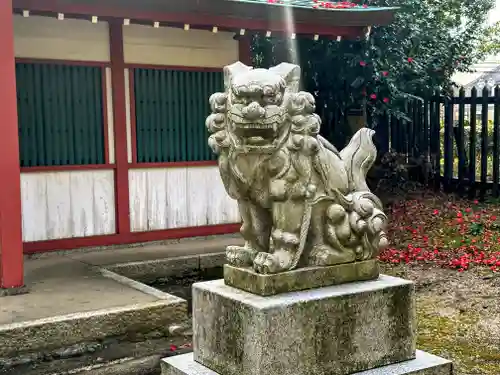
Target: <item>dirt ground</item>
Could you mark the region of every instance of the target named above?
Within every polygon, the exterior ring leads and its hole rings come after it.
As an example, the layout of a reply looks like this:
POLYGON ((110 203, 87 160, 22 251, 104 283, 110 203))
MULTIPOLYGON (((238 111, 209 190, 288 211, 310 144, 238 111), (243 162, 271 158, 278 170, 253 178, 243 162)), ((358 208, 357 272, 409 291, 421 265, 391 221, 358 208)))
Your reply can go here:
POLYGON ((391 275, 409 279, 416 282, 418 327, 418 348, 454 361, 454 370, 456 375, 500 375, 500 274, 495 274, 480 269, 459 273, 454 270, 418 265, 399 265, 395 266, 382 264, 383 272, 391 275))

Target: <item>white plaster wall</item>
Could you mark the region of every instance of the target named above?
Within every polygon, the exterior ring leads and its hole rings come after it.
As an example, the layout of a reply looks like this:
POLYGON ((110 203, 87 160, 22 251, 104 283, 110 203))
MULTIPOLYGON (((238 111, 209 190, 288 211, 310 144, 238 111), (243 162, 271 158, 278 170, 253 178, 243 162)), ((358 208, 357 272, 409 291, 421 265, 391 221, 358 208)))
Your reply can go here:
POLYGON ((228 32, 213 33, 209 31, 199 30, 191 30, 185 31, 185 29, 164 27, 156 28, 148 25, 133 25, 123 26, 124 44, 124 57, 126 63, 181 66, 214 67, 222 67, 238 60, 238 42, 233 39, 234 33, 228 32))
POLYGON ((34 241, 111 234, 115 233, 114 170, 94 170, 92 171, 34 172, 21 173, 22 222, 23 236, 23 241, 34 241))
POLYGON ((241 221, 236 201, 232 200, 227 194, 222 183, 217 166, 204 166, 202 167, 181 167, 169 168, 137 169, 129 171, 130 193, 130 208, 131 230, 135 232, 140 231, 158 230, 230 223, 237 223, 241 221))
POLYGON ((107 114, 106 112, 107 120, 107 129, 108 141, 108 148, 109 164, 115 164, 115 158, 116 160, 115 151, 114 126, 113 98, 112 87, 112 75, 111 68, 107 67, 105 70, 106 92, 106 97, 102 99, 106 101, 106 106, 107 114))
POLYGON ((88 61, 110 61, 108 23, 99 21, 96 25, 89 20, 64 19, 59 21, 56 17, 48 17, 36 16, 24 17, 20 15, 14 15, 14 32, 15 56, 21 58, 31 58, 88 61))
POLYGON ((131 107, 130 84, 130 73, 127 67, 124 71, 125 95, 125 100, 126 122, 126 132, 127 146, 126 144, 127 150, 127 157, 128 163, 133 163, 132 144, 132 120, 131 107))

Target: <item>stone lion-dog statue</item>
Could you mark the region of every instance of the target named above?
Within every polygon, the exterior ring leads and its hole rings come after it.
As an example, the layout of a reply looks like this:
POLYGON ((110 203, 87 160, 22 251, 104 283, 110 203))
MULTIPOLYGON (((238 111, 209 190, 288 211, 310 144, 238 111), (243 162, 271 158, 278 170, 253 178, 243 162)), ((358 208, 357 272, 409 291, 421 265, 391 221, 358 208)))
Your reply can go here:
POLYGON ((241 233, 245 241, 245 246, 229 246, 226 251, 228 264, 237 267, 252 267, 259 274, 275 274, 300 267, 329 266, 375 258, 388 243, 384 230, 387 220, 381 201, 368 189, 366 175, 376 159, 377 151, 372 139, 374 131, 365 127, 356 132, 347 146, 340 152, 329 142, 319 134, 321 119, 315 112, 315 99, 310 93, 299 90, 301 68, 295 64, 283 63, 269 69, 255 69, 238 62, 224 68, 224 92, 214 93, 209 100, 212 113, 207 117, 206 125, 210 134, 208 144, 218 156, 218 164, 222 181, 229 196, 237 201, 242 220, 241 233))

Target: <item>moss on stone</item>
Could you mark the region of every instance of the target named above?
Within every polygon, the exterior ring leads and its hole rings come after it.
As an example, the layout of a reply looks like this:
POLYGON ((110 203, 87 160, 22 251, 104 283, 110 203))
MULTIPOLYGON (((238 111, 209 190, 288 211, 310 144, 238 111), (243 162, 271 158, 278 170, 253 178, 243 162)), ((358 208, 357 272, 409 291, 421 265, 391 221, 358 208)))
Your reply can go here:
POLYGON ((418 333, 417 346, 418 348, 447 358, 453 361, 456 375, 496 375, 500 374, 500 348, 496 348, 483 344, 471 340, 468 332, 475 327, 478 317, 473 314, 464 314, 449 316, 443 316, 434 312, 430 306, 431 302, 420 301, 417 305, 418 325, 418 333))

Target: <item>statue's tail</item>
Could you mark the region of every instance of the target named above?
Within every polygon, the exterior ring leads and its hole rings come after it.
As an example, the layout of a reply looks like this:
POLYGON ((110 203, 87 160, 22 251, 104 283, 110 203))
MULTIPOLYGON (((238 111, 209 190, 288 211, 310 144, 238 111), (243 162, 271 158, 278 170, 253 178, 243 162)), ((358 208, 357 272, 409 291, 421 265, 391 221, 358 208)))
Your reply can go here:
POLYGON ((367 128, 362 128, 356 132, 349 143, 344 149, 340 151, 340 155, 345 164, 346 169, 349 177, 351 191, 370 191, 366 182, 366 176, 376 159, 377 151, 372 139, 375 132, 374 130, 367 128))

